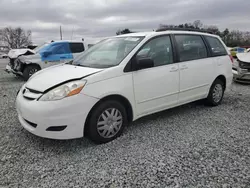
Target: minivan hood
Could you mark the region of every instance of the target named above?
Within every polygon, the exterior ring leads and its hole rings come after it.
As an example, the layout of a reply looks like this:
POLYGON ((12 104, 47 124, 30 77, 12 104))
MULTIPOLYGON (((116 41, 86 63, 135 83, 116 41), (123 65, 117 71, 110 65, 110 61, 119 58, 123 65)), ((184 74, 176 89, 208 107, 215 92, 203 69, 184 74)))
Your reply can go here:
POLYGON ((60 65, 51 67, 44 69, 38 72, 27 81, 26 86, 27 88, 42 92, 43 92, 53 87, 67 81, 75 79, 80 79, 82 78, 98 72, 102 70, 102 69, 91 68, 85 67, 76 66, 67 64, 62 64, 64 65, 60 65))

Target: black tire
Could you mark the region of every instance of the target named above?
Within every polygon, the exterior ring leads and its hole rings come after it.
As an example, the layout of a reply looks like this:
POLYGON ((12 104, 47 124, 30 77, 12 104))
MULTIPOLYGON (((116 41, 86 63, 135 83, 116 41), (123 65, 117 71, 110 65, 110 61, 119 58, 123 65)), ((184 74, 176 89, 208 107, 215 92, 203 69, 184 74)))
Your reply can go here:
POLYGON ((37 65, 27 65, 24 69, 23 73, 23 77, 26 82, 35 72, 36 72, 40 70, 40 67, 37 65))
POLYGON ((112 100, 106 100, 108 101, 104 101, 97 105, 91 112, 90 116, 88 120, 87 127, 87 135, 91 141, 92 139, 92 141, 97 144, 101 144, 109 142, 115 139, 121 135, 125 126, 128 124, 128 120, 126 111, 124 107, 120 102, 112 100), (107 110, 109 110, 110 109, 116 109, 121 113, 119 113, 122 117, 122 122, 120 127, 115 135, 109 138, 101 136, 101 134, 102 133, 98 132, 98 120, 100 120, 102 114, 107 110))
POLYGON ((209 92, 208 96, 206 100, 206 104, 210 106, 216 106, 220 105, 222 101, 224 96, 225 86, 224 82, 219 79, 216 79, 212 85, 209 92), (222 94, 221 92, 220 97, 214 97, 214 94, 217 86, 219 89, 221 86, 222 92, 221 90, 222 94))

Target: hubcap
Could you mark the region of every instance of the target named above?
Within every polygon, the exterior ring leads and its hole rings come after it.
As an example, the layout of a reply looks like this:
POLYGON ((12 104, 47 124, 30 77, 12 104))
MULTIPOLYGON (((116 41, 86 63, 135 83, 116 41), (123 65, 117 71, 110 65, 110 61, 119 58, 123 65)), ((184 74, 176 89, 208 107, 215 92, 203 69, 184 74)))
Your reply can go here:
POLYGON ((223 94, 223 88, 221 84, 216 84, 213 91, 213 98, 214 102, 218 103, 221 99, 223 94))
POLYGON ((105 110, 100 116, 97 122, 97 129, 99 134, 104 138, 110 138, 114 136, 118 133, 121 128, 123 122, 123 118, 120 111, 118 109, 114 108, 110 108, 110 109, 105 110))
POLYGON ((34 68, 35 69, 31 69, 29 72, 29 77, 30 77, 35 73, 38 71, 38 70, 34 68))

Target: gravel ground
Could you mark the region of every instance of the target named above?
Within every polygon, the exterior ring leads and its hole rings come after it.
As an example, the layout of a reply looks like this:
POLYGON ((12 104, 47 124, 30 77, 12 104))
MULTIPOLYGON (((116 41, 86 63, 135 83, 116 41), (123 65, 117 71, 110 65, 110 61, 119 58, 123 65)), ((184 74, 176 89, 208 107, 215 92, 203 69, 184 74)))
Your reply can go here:
POLYGON ((65 141, 58 141, 39 138, 29 133, 22 128, 18 121, 14 103, 16 93, 23 82, 13 76, 0 70, 0 166, 0 187, 90 187, 209 187, 250 187, 250 85, 234 84, 231 89, 225 96, 223 104, 218 107, 207 107, 198 102, 186 105, 143 118, 133 123, 127 128, 121 137, 105 145, 95 145, 86 139, 81 139, 65 141))

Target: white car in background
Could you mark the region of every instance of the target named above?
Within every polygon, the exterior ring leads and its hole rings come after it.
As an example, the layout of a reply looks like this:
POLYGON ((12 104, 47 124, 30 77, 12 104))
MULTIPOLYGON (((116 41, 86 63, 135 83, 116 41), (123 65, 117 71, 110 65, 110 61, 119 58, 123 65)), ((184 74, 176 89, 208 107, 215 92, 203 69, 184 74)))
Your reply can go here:
POLYGON ((68 64, 59 65, 37 72, 22 87, 17 95, 16 104, 19 121, 26 130, 38 136, 55 139, 72 139, 87 136, 96 143, 106 143, 118 137, 128 123, 144 116, 201 99, 205 99, 206 103, 213 106, 219 105, 222 101, 225 91, 230 85, 232 81, 232 58, 228 52, 225 45, 218 36, 198 32, 182 31, 161 31, 163 32, 136 33, 121 35, 106 39, 95 45, 68 64))
POLYGON ((250 54, 249 52, 247 53, 242 53, 235 55, 237 56, 237 60, 234 62, 233 67, 233 71, 234 81, 239 82, 246 83, 250 83, 250 54))
POLYGON ((50 66, 56 65, 61 63, 65 63, 73 59, 87 48, 82 41, 58 41, 48 44, 44 45, 38 49, 36 49, 36 53, 35 54, 31 54, 27 56, 23 55, 19 57, 14 61, 13 66, 11 63, 5 67, 7 72, 11 72, 14 74, 22 76, 25 80, 27 80, 36 72, 42 69, 46 68, 50 66))

